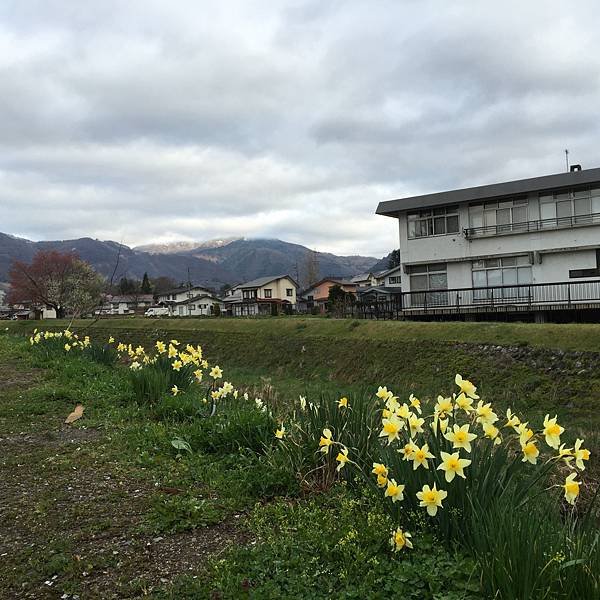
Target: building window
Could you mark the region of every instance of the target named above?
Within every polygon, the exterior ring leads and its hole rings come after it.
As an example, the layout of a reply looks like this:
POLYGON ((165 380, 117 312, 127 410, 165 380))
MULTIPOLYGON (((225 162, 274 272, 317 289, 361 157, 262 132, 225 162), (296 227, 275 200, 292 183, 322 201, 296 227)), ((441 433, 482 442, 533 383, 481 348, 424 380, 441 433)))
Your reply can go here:
POLYGON ((499 287, 500 289, 492 290, 488 289, 474 290, 474 300, 482 300, 518 298, 526 297, 529 292, 528 287, 509 287, 513 286, 525 286, 532 283, 532 269, 530 255, 521 255, 519 256, 503 257, 472 261, 472 279, 474 288, 490 288, 499 287))
POLYGON ((414 265, 410 267, 410 286, 411 292, 409 300, 410 305, 416 307, 428 305, 429 306, 444 306, 448 304, 447 284, 447 269, 445 263, 433 263, 426 265, 414 265))
POLYGON ((288 297, 292 297, 293 295, 293 288, 286 288, 286 296, 288 297))
POLYGON ((528 221, 528 201, 527 197, 517 197, 512 199, 488 201, 469 206, 469 222, 471 228, 490 227, 495 227, 498 232, 513 230, 512 224, 525 223, 528 221))
POLYGON ((600 216, 600 188, 594 189, 582 189, 556 193, 540 194, 540 217, 543 227, 553 227, 562 224, 597 222, 599 220, 593 218, 592 215, 600 216))
POLYGON ((408 224, 408 236, 410 239, 455 233, 459 232, 458 206, 448 206, 444 207, 420 211, 407 214, 408 224))
POLYGON ((268 299, 272 298, 272 289, 267 288, 265 289, 264 290, 264 298, 268 299))
POLYGON ((401 277, 399 276, 390 276, 389 279, 389 283, 390 285, 395 284, 400 284, 401 282, 401 277))
POLYGON ((253 290, 243 290, 243 299, 246 300, 253 300, 257 298, 257 290, 255 289, 253 290))
POLYGON ((195 308, 195 305, 191 304, 193 305, 190 305, 190 310, 195 310, 196 306, 195 308))

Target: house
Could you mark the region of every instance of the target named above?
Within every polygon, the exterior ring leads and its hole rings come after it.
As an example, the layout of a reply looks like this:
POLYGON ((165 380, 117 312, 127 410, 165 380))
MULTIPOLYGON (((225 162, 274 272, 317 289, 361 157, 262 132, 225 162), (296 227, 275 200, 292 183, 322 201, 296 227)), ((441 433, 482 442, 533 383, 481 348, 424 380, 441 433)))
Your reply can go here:
POLYGON ((296 309, 298 284, 291 276, 286 275, 263 277, 241 284, 229 291, 224 300, 226 306, 227 314, 234 316, 268 315, 294 311, 296 309))
POLYGON ((153 296, 150 294, 136 294, 132 295, 106 295, 103 303, 101 307, 94 312, 98 314, 105 316, 109 315, 113 316, 120 315, 130 315, 143 313, 149 307, 153 304, 153 296))
POLYGON ((358 288, 358 284, 352 281, 339 278, 324 278, 319 281, 303 292, 299 301, 302 312, 312 311, 317 310, 322 313, 326 311, 327 302, 329 298, 330 289, 335 286, 339 286, 344 291, 355 295, 358 288))
POLYGON ((220 314, 225 308, 225 303, 220 299, 209 293, 202 293, 182 300, 173 302, 168 305, 170 316, 211 316, 220 314))
POLYGON ((184 286, 168 290, 156 295, 156 299, 159 304, 166 305, 173 303, 180 302, 202 294, 209 295, 213 294, 212 290, 201 286, 192 285, 188 286, 184 286))
POLYGON ((401 288, 401 281, 402 265, 397 266, 374 274, 376 278, 376 285, 387 288, 401 288))
POLYGON ((583 170, 577 164, 569 172, 386 201, 379 204, 377 214, 398 219, 402 284, 402 302, 405 315, 508 312, 529 312, 538 320, 544 320, 550 311, 600 309, 600 168, 583 170))
POLYGON ((377 278, 374 273, 368 272, 370 273, 363 273, 351 278, 351 282, 357 285, 357 288, 371 287, 372 286, 377 285, 377 278))

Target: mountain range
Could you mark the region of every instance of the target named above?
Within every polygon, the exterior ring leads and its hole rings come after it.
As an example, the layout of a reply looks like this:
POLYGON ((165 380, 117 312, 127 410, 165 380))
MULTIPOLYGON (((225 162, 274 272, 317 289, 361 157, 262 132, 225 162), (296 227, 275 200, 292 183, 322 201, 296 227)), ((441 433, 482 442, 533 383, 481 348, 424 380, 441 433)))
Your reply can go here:
POLYGON ((195 243, 181 242, 141 246, 132 248, 113 241, 103 241, 86 237, 70 240, 36 242, 6 234, 0 233, 0 282, 7 281, 11 262, 16 259, 29 262, 38 250, 56 250, 62 252, 75 252, 82 259, 88 262, 100 273, 109 278, 114 275, 115 282, 124 277, 141 279, 145 272, 151 277, 167 276, 181 283, 189 279, 194 283, 218 289, 225 285, 232 285, 264 276, 286 274, 299 279, 302 286, 305 282, 310 261, 317 264, 319 276, 349 277, 366 271, 386 268, 386 259, 360 256, 339 256, 328 253, 314 253, 304 246, 275 239, 229 239, 195 243))

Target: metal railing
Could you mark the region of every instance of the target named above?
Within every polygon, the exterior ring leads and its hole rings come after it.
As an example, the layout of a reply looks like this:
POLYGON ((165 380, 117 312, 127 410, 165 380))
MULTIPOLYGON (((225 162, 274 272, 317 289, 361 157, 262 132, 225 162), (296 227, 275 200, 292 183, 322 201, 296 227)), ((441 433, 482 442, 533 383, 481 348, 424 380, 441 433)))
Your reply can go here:
POLYGON ((345 316, 352 316, 362 318, 385 319, 401 318, 412 313, 425 313, 430 312, 457 313, 473 311, 488 312, 518 310, 540 310, 551 305, 555 308, 573 309, 582 304, 597 304, 600 309, 600 279, 598 280, 574 281, 545 284, 521 284, 472 288, 458 288, 442 290, 399 292, 388 299, 365 299, 347 308, 344 312, 345 316))
POLYGON ((600 224, 600 213, 591 213, 591 214, 553 218, 538 220, 513 223, 478 227, 472 227, 463 229, 463 235, 468 239, 475 237, 500 235, 514 233, 524 233, 566 228, 585 225, 600 224))

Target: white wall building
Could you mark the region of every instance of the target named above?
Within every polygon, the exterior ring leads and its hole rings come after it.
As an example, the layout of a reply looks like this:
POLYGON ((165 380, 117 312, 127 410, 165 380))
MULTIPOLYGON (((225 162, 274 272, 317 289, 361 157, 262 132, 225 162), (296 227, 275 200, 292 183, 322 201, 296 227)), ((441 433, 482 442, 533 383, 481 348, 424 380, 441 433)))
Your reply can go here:
POLYGON ((405 307, 421 305, 428 300, 432 304, 463 305, 489 302, 536 303, 600 301, 600 168, 595 168, 521 180, 387 201, 379 204, 377 213, 398 219, 402 277, 403 302, 405 307))

